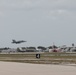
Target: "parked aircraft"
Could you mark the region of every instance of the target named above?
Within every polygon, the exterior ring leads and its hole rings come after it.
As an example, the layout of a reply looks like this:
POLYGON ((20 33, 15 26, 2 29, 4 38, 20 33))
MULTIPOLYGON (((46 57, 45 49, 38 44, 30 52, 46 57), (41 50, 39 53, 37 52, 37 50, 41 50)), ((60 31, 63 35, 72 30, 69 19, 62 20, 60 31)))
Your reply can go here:
POLYGON ((20 40, 21 41, 12 40, 13 45, 14 44, 18 44, 23 43, 28 41, 20 40))

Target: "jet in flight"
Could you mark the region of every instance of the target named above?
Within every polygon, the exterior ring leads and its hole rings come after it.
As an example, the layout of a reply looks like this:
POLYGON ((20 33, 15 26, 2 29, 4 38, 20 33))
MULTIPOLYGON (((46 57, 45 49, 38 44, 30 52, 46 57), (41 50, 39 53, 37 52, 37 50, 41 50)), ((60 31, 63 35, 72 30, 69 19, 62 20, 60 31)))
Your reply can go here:
POLYGON ((20 40, 21 41, 12 40, 13 45, 14 44, 18 44, 23 43, 28 41, 20 40))

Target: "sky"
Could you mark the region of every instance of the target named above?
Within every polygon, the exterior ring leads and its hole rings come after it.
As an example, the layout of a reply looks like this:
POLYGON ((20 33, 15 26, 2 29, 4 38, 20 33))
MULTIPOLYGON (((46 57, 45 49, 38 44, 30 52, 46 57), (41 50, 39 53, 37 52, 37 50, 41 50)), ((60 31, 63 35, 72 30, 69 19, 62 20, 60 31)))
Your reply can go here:
POLYGON ((53 43, 58 46, 64 45, 71 46, 72 43, 76 44, 76 0, 0 0, 0 47, 18 47, 35 46, 43 46, 47 47, 53 45, 53 43), (12 42, 12 39, 19 40, 23 40, 27 41, 26 43, 18 44, 18 45, 10 43, 12 42))

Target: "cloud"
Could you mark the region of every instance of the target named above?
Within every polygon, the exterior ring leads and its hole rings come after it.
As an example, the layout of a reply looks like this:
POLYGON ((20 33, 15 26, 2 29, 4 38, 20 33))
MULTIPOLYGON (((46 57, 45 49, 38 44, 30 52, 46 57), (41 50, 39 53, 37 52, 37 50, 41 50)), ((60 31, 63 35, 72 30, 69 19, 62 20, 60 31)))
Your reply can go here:
POLYGON ((71 10, 75 8, 76 8, 76 0, 0 0, 0 8, 3 9, 10 9, 8 10, 13 9, 31 9, 29 8, 36 9, 56 9, 60 8, 65 9, 71 9, 71 10))
MULTIPOLYGON (((2 36, 1 35, 2 40, 4 36, 4 39, 6 35, 9 35, 10 38, 14 37, 15 38, 21 38, 23 37, 29 40, 30 38, 27 38, 31 36, 29 35, 36 35, 31 38, 34 42, 34 40, 38 40, 33 38, 35 37, 38 36, 36 37, 42 36, 39 38, 38 38, 39 40, 38 41, 43 39, 43 38, 44 35, 44 39, 48 40, 48 38, 50 42, 52 40, 54 41, 59 39, 61 41, 64 39, 68 38, 68 37, 70 38, 71 33, 72 33, 76 32, 75 30, 76 26, 75 28, 76 20, 75 22, 76 18, 76 0, 0 0, 0 18, 1 22, 0 23, 1 27, 0 31, 2 36), (56 37, 56 35, 62 36, 60 38, 56 37), (2 18, 1 16, 5 15, 3 16, 6 16, 2 18), (69 36, 67 37, 67 36, 69 32, 69 36), (47 36, 49 37, 45 37, 45 35, 47 36), (42 39, 40 39, 40 38, 42 37, 42 39), (69 30, 68 32, 66 31, 69 30), (25 34, 26 36, 23 35, 25 34), (63 36, 65 35, 66 37, 63 36), (3 34, 5 35, 2 35, 3 34), (18 37, 19 36, 21 37, 18 37)), ((74 34, 74 38, 76 38, 75 36, 74 34)))
POLYGON ((36 5, 38 1, 36 0, 37 1, 33 0, 7 0, 9 1, 5 0, 0 0, 0 8, 5 9, 21 9, 25 8, 23 9, 31 8, 35 6, 36 6, 36 5))
POLYGON ((31 10, 29 11, 33 10, 37 11, 35 10, 40 10, 46 12, 49 12, 47 13, 49 17, 50 16, 56 17, 61 16, 67 16, 75 14, 74 12, 76 12, 76 0, 0 0, 0 10, 3 11, 23 11, 27 10, 25 11, 31 10))
POLYGON ((72 12, 68 10, 58 9, 56 10, 50 10, 49 15, 55 16, 58 15, 70 15, 72 12))
POLYGON ((49 10, 49 12, 47 14, 47 18, 54 19, 52 20, 57 20, 60 19, 58 20, 65 19, 71 19, 76 18, 76 11, 67 10, 63 9, 55 9, 57 10, 53 9, 55 10, 49 10))
POLYGON ((0 11, 0 17, 4 16, 4 13, 0 11))

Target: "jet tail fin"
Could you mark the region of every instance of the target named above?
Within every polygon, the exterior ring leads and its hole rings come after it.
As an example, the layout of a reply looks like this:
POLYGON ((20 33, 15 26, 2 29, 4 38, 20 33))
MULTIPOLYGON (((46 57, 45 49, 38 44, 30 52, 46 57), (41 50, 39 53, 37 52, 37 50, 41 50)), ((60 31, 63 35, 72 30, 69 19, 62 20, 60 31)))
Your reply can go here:
POLYGON ((12 41, 15 42, 17 41, 13 39, 12 41))

